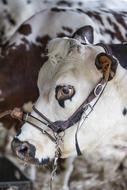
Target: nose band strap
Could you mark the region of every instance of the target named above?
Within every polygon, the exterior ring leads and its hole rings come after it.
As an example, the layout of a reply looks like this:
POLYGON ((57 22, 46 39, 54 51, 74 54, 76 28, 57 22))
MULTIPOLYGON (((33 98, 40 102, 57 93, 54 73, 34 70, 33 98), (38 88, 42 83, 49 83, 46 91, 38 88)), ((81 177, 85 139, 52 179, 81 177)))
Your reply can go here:
POLYGON ((48 124, 42 121, 37 118, 36 118, 32 115, 28 113, 24 113, 23 116, 23 121, 28 123, 35 127, 36 128, 40 131, 41 131, 41 133, 48 136, 52 141, 56 143, 56 138, 51 135, 47 132, 48 131, 40 127, 42 124, 46 125, 48 124))

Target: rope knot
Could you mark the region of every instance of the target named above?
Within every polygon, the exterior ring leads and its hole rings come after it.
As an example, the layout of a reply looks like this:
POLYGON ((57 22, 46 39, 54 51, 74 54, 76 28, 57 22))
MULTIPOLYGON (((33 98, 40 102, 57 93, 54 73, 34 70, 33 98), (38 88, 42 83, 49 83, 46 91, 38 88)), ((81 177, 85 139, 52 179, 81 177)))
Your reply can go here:
POLYGON ((2 118, 8 115, 10 115, 12 118, 17 119, 21 121, 23 120, 23 111, 19 108, 15 108, 12 110, 8 110, 4 112, 0 113, 0 118, 2 118))

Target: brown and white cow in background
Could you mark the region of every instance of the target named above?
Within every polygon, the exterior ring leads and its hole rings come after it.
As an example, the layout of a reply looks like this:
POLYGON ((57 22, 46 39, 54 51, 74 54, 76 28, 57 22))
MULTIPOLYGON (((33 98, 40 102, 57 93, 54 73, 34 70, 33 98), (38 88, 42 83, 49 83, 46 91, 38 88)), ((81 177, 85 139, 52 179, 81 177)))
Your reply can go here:
MULTIPOLYGON (((119 17, 116 13, 116 15, 114 19, 113 17, 110 21, 110 18, 104 16, 102 20, 102 16, 98 12, 98 10, 102 9, 114 11, 114 10, 118 12, 121 10, 126 11, 126 0, 114 1, 116 0, 108 0, 104 1, 100 0, 63 0, 34 0, 23 0, 19 1, 15 0, 1 0, 0 3, 0 44, 5 44, 12 36, 16 31, 20 25, 32 16, 38 12, 47 8, 54 7, 52 6, 59 7, 66 7, 79 9, 82 11, 87 12, 88 10, 88 16, 92 18, 96 17, 96 20, 99 25, 104 23, 108 25, 112 25, 112 29, 111 30, 113 36, 114 34, 114 29, 117 30, 112 24, 112 22, 114 23, 119 22, 123 22, 119 17), (94 13, 90 12, 94 10, 94 13), (117 17, 116 21, 115 20, 117 17)), ((101 26, 102 30, 103 33, 103 26, 101 26)), ((106 33, 110 32, 107 29, 106 33)))

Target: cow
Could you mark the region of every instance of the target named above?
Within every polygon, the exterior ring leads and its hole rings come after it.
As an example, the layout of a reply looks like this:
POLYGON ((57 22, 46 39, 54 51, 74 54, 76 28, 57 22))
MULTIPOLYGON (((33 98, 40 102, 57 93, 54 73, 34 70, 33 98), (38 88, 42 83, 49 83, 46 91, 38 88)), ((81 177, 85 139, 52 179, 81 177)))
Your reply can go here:
POLYGON ((0 3, 0 44, 2 45, 6 43, 12 36, 16 31, 20 25, 32 16, 37 12, 38 12, 42 9, 46 8, 45 3, 44 5, 43 1, 37 0, 39 1, 29 0, 24 0, 20 1, 12 0, 1 0, 0 3))
POLYGON ((38 72, 41 67, 47 59, 45 55, 47 43, 52 39, 58 37, 62 37, 66 36, 69 37, 79 28, 85 25, 91 25, 94 29, 94 43, 100 42, 111 43, 118 43, 126 41, 126 33, 127 29, 126 20, 126 12, 122 12, 118 13, 109 11, 105 11, 85 12, 79 9, 63 8, 54 7, 47 9, 43 10, 35 15, 30 19, 23 24, 21 26, 9 41, 9 42, 4 45, 0 48, 0 107, 1 111, 7 109, 13 108, 15 106, 21 106, 25 103, 29 101, 35 101, 38 95, 37 87, 36 84, 38 72), (59 23, 57 19, 57 18, 59 18, 59 23), (93 15, 92 18, 89 16, 93 15), (32 86, 32 88, 28 87, 32 86))
MULTIPOLYGON (((126 11, 122 11, 118 13, 114 11, 110 10, 109 11, 101 10, 92 11, 88 10, 84 11, 80 9, 75 4, 75 8, 67 7, 62 8, 60 4, 60 6, 48 8, 39 12, 19 27, 17 31, 11 38, 7 43, 0 48, 0 110, 1 112, 5 110, 14 108, 15 106, 22 107, 25 103, 30 102, 34 102, 38 96, 38 92, 36 83, 37 79, 38 73, 41 67, 47 59, 45 55, 47 45, 50 40, 57 37, 72 36, 73 32, 82 26, 90 24, 94 29, 94 43, 100 42, 102 41, 106 43, 117 43, 126 41, 126 11)), ((10 120, 10 117, 5 119, 1 120, 8 129, 13 125, 19 126, 18 122, 14 120, 10 120)))
MULTIPOLYGON (((69 4, 65 1, 56 1, 56 7, 53 6, 37 13, 27 21, 20 26, 16 33, 15 32, 8 42, 7 39, 5 44, 1 46, 0 51, 0 110, 2 111, 13 108, 15 106, 21 107, 25 103, 30 102, 34 102, 38 96, 38 92, 36 84, 38 72, 41 67, 46 61, 46 57, 44 54, 46 50, 46 46, 49 41, 54 38, 67 36, 69 37, 79 28, 85 25, 91 25, 94 29, 94 43, 98 42, 113 43, 120 43, 126 41, 127 21, 126 15, 126 11, 122 11, 116 12, 114 10, 96 9, 95 10, 91 9, 84 10, 82 9, 83 5, 77 1, 73 4, 69 4), (30 85, 33 88, 29 88, 30 85)), ((3 120, 6 122, 6 125, 12 125, 12 122, 8 124, 7 120, 3 120)), ((5 6, 7 6, 6 2, 9 1, 4 1, 5 6)), ((48 0, 47 3, 48 6, 48 0)))
MULTIPOLYGON (((94 19, 94 16, 99 25, 105 23, 112 25, 112 27, 111 31, 107 30, 107 34, 110 31, 113 36, 114 30, 115 29, 116 30, 117 25, 113 25, 112 20, 112 18, 110 23, 110 18, 107 17, 107 21, 106 21, 104 17, 102 22, 101 20, 102 18, 101 13, 98 12, 99 9, 103 13, 105 9, 105 11, 110 10, 110 12, 117 12, 121 11, 121 10, 126 12, 126 7, 127 5, 126 0, 122 0, 117 2, 114 0, 107 0, 103 2, 104 1, 98 0, 69 0, 52 0, 40 0, 36 1, 32 0, 24 0, 20 1, 12 0, 1 0, 0 3, 0 44, 2 45, 7 43, 16 31, 21 24, 34 15, 38 12, 47 8, 56 7, 63 7, 75 9, 82 11, 88 15, 88 17, 94 19)), ((121 24, 121 20, 123 22, 116 13, 115 19, 114 17, 113 22, 115 22, 115 20, 121 24)), ((102 33, 103 31, 103 26, 101 26, 102 28, 102 33)))
MULTIPOLYGON (((66 1, 62 1, 57 4, 57 7, 55 7, 49 8, 38 13, 31 18, 23 24, 21 26, 13 36, 11 35, 6 38, 6 32, 4 33, 5 37, 0 38, 6 40, 1 43, 4 44, 1 48, 0 65, 0 111, 12 108, 16 106, 21 107, 28 101, 35 101, 39 94, 38 93, 37 85, 36 84, 38 73, 41 67, 46 61, 48 57, 45 54, 46 49, 48 42, 54 38, 59 37, 65 37, 63 36, 71 37, 74 32, 79 28, 85 25, 91 24, 94 29, 94 42, 102 41, 106 43, 117 43, 126 41, 126 11, 122 11, 118 13, 114 11, 110 10, 89 10, 82 10, 82 6, 81 1, 75 8, 71 7, 73 4, 68 4, 68 8, 62 6, 67 5, 66 1), (59 5, 63 7, 58 7, 59 5)), ((5 119, 3 124, 10 125, 17 125, 17 121, 13 120, 9 121, 5 119)), ((119 56, 119 50, 117 55, 119 56)))
MULTIPOLYGON (((93 154, 97 152, 103 157, 115 155, 119 158, 126 154, 126 143, 127 137, 126 133, 127 113, 127 103, 126 86, 127 76, 124 62, 120 61, 114 56, 116 49, 112 45, 113 55, 104 44, 93 44, 93 31, 91 26, 85 26, 76 31, 70 39, 70 37, 56 38, 50 41, 47 47, 47 51, 48 59, 39 72, 38 80, 39 96, 34 106, 30 116, 27 116, 26 123, 22 126, 21 131, 17 134, 12 143, 12 147, 16 155, 21 159, 27 162, 42 164, 45 164, 54 159, 56 151, 56 136, 59 136, 63 139, 59 141, 60 154, 61 158, 67 158, 67 157, 85 152, 85 154, 93 154), (77 129, 79 126, 78 132, 77 134, 77 129)), ((127 45, 123 45, 125 49, 124 51, 127 51, 127 45)))
MULTIPOLYGON (((100 42, 111 43, 117 43, 126 41, 126 20, 126 11, 122 11, 118 13, 110 10, 109 11, 101 10, 92 11, 88 10, 86 12, 76 7, 75 4, 75 8, 65 7, 53 7, 43 10, 36 14, 31 18, 20 26, 16 33, 15 33, 7 43, 0 48, 0 110, 1 112, 5 110, 14 108, 15 106, 22 107, 25 103, 30 102, 34 102, 38 96, 38 92, 36 83, 37 79, 38 73, 41 67, 47 59, 45 55, 47 43, 52 39, 58 37, 62 37, 66 36, 70 37, 73 33, 75 31, 82 26, 90 24, 94 29, 94 43, 100 42)), ((12 125, 18 127, 20 123, 13 119, 6 118, 1 120, 7 128, 10 128, 12 125)))

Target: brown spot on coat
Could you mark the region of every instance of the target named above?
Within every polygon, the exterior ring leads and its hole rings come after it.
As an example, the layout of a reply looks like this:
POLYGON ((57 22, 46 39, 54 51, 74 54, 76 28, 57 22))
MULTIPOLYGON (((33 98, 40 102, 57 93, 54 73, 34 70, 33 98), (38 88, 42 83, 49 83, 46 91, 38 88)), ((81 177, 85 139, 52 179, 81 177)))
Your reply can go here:
POLYGON ((57 36, 58 37, 66 37, 64 36, 68 37, 67 36, 66 34, 61 32, 62 33, 58 33, 57 36))
POLYGON ((112 19, 111 21, 110 17, 107 17, 107 20, 111 26, 113 24, 112 19))
POLYGON ((94 18, 98 21, 103 25, 104 25, 104 24, 100 15, 99 12, 97 12, 87 11, 86 13, 90 18, 93 17, 94 18))
MULTIPOLYGON (((23 106, 25 102, 31 101, 35 101, 38 96, 38 92, 37 83, 38 73, 41 67, 45 62, 48 58, 45 56, 41 56, 44 51, 49 40, 50 39, 44 36, 44 38, 42 37, 40 41, 43 45, 44 46, 38 46, 34 44, 31 44, 30 47, 29 51, 26 50, 26 46, 25 44, 29 45, 29 43, 24 37, 24 45, 23 43, 18 46, 15 46, 15 44, 11 45, 12 46, 7 45, 2 48, 2 57, 0 57, 0 88, 2 92, 2 96, 5 100, 4 102, 0 102, 0 112, 2 112, 9 109, 13 109, 15 107, 21 107, 23 106)), ((19 122, 14 119, 9 118, 11 117, 6 117, 1 120, 1 122, 3 121, 7 128, 11 128, 9 127, 13 125, 18 125, 19 127, 19 122)))
POLYGON ((65 12, 67 10, 63 8, 54 7, 50 9, 52 10, 50 11, 57 12, 65 12))
POLYGON ((118 37, 116 38, 123 42, 125 41, 125 40, 121 32, 120 31, 118 26, 114 23, 115 36, 118 37))
POLYGON ((69 7, 72 7, 73 3, 72 5, 72 2, 68 2, 63 0, 59 1, 57 3, 58 6, 65 6, 65 5, 69 7))
MULTIPOLYGON (((112 21, 110 17, 107 17, 107 19, 110 25, 112 25, 114 29, 114 32, 108 31, 109 34, 111 35, 112 39, 116 38, 122 42, 126 41, 126 40, 120 30, 118 25, 114 22, 112 21)), ((119 14, 119 13, 114 12, 111 14, 113 14, 117 22, 121 25, 122 25, 126 32, 127 29, 127 26, 124 20, 124 13, 123 12, 119 14)), ((107 32, 107 31, 106 29, 105 32, 107 32)), ((127 15, 127 12, 126 13, 127 15)))
POLYGON ((51 39, 48 35, 46 35, 42 37, 37 37, 36 40, 38 42, 42 45, 40 46, 44 46, 45 49, 46 45, 51 39))
POLYGON ((28 35, 32 33, 32 30, 30 25, 28 24, 23 24, 18 30, 19 33, 27 36, 28 35))
MULTIPOLYGON (((119 13, 114 13, 114 16, 119 24, 121 24, 125 29, 126 31, 127 29, 127 25, 124 20, 124 12, 122 15, 122 13, 118 14, 119 13)), ((127 11, 125 14, 126 15, 127 15, 127 11)))
POLYGON ((75 9, 80 13, 81 13, 85 14, 84 13, 86 14, 86 12, 79 8, 75 9))
POLYGON ((6 17, 10 23, 11 25, 15 26, 16 25, 16 21, 14 19, 11 15, 11 13, 10 15, 7 11, 6 13, 6 17))

